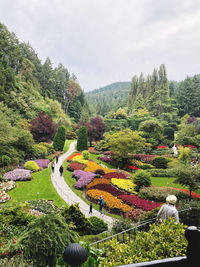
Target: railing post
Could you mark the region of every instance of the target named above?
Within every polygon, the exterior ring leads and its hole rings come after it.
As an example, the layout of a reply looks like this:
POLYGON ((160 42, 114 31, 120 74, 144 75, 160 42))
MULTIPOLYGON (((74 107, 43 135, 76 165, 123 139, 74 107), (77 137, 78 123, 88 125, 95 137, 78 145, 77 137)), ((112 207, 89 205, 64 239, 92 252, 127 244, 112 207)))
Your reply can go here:
POLYGON ((187 253, 187 260, 194 263, 197 262, 199 262, 200 246, 200 230, 198 230, 196 226, 191 226, 187 228, 185 232, 185 235, 188 242, 187 253))

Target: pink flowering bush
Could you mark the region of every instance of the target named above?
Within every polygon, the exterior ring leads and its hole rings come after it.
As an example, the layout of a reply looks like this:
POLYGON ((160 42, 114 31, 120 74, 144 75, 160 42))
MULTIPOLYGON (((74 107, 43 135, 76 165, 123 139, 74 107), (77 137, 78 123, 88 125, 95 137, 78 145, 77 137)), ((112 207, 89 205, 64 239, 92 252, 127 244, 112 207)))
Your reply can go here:
POLYGON ((151 210, 156 208, 160 206, 163 203, 158 203, 151 201, 143 199, 135 195, 121 195, 117 197, 121 199, 124 201, 124 202, 131 206, 135 206, 133 207, 141 209, 144 211, 151 211, 151 210))
POLYGON ((20 181, 30 180, 32 179, 31 172, 30 170, 22 169, 16 169, 12 171, 10 171, 4 174, 4 178, 5 180, 20 181))
POLYGON ((98 159, 100 160, 108 163, 113 163, 114 161, 111 157, 107 156, 102 156, 98 159))
POLYGON ((37 165, 41 168, 48 168, 48 163, 49 165, 50 161, 49 159, 38 159, 36 160, 32 160, 37 163, 37 165))
POLYGON ((78 180, 74 186, 75 188, 80 189, 84 188, 85 186, 91 182, 96 175, 97 174, 95 174, 91 172, 86 172, 81 170, 77 170, 73 172, 73 176, 78 180))

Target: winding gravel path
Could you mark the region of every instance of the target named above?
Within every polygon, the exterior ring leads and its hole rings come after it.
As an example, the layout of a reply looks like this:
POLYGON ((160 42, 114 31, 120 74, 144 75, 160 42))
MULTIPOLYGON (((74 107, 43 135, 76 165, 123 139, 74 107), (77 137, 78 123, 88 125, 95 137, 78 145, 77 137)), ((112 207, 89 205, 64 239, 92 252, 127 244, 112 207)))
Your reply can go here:
POLYGON ((72 153, 76 151, 75 147, 76 143, 76 141, 71 143, 69 149, 66 153, 59 157, 58 163, 56 164, 55 162, 55 169, 53 174, 52 172, 51 179, 53 184, 57 192, 60 196, 66 203, 70 205, 72 204, 79 203, 80 210, 84 213, 86 217, 95 216, 100 218, 104 220, 108 224, 109 230, 112 226, 113 222, 113 218, 105 215, 101 216, 99 212, 97 210, 93 209, 93 214, 89 216, 89 205, 84 201, 80 198, 73 192, 65 181, 63 176, 60 176, 59 169, 64 160, 69 157, 72 153))

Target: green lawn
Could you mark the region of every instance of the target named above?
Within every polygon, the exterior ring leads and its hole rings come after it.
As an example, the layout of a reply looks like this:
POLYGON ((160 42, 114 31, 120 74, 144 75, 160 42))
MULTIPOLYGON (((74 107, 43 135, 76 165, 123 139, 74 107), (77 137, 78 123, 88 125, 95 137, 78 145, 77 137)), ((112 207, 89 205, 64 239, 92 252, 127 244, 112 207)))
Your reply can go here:
POLYGON ((54 204, 60 207, 67 204, 60 198, 52 184, 51 179, 51 169, 49 168, 43 170, 39 172, 33 173, 33 179, 30 181, 20 181, 15 184, 17 184, 16 188, 8 192, 9 196, 10 194, 11 200, 7 204, 11 204, 34 199, 39 199, 54 200, 54 204), (38 192, 39 194, 36 193, 38 192))

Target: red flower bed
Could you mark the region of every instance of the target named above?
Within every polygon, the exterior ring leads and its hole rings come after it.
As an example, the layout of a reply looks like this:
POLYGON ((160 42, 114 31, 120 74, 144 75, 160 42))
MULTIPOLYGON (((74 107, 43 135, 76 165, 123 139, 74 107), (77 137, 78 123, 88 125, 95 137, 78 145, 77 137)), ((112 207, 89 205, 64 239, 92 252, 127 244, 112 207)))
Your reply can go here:
POLYGON ((96 189, 107 192, 113 195, 114 196, 118 196, 124 194, 124 192, 118 189, 117 189, 110 184, 99 184, 95 185, 89 188, 92 189, 96 189))
POLYGON ((126 170, 127 169, 136 170, 142 169, 135 166, 129 165, 125 165, 126 170))
POLYGON ((72 162, 68 167, 68 169, 73 171, 76 170, 82 170, 85 166, 86 165, 75 162, 72 162))
MULTIPOLYGON (((192 198, 200 198, 200 195, 197 193, 192 192, 191 194, 192 198)), ((185 189, 177 188, 173 188, 184 192, 185 192, 189 195, 190 194, 189 190, 185 189)))
POLYGON ((140 198, 138 196, 134 195, 121 195, 117 197, 121 199, 124 201, 124 202, 131 206, 133 205, 134 207, 139 208, 145 211, 150 211, 160 206, 163 203, 158 203, 151 201, 140 198))
POLYGON ((164 149, 169 148, 167 146, 163 145, 155 147, 158 149, 164 149))
POLYGON ((103 178, 111 179, 114 178, 127 179, 127 176, 125 174, 116 172, 110 172, 112 173, 108 173, 104 175, 103 174, 103 178))
POLYGON ((67 158, 68 163, 69 162, 76 156, 78 156, 82 154, 80 153, 76 153, 74 154, 73 154, 67 158))
POLYGON ((197 149, 197 147, 193 145, 185 145, 185 147, 187 147, 197 149))
POLYGON ((133 154, 130 156, 134 159, 140 160, 141 161, 145 163, 150 163, 153 159, 154 157, 155 159, 156 155, 142 154, 133 154))

